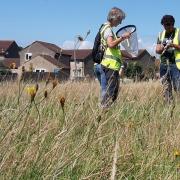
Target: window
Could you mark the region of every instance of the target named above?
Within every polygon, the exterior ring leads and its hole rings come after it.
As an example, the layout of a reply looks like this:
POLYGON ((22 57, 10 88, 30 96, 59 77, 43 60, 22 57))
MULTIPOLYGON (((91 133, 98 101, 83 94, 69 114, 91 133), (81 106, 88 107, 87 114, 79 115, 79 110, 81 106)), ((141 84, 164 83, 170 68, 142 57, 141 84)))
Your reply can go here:
POLYGON ((59 59, 60 55, 60 53, 56 53, 54 57, 55 59, 59 59))
POLYGON ((35 69, 35 72, 46 72, 46 69, 35 69))
POLYGON ((31 60, 32 56, 32 53, 26 53, 25 56, 25 60, 31 60))

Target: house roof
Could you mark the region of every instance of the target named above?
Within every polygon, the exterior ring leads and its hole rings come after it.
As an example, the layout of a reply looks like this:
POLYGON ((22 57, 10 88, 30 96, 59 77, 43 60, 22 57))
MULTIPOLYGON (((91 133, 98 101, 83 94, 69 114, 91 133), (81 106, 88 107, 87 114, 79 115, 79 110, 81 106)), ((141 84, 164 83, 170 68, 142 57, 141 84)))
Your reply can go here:
POLYGON ((34 41, 37 42, 49 49, 55 52, 61 52, 62 50, 60 47, 54 44, 41 41, 34 41))
POLYGON ((61 53, 62 51, 62 49, 58 46, 54 44, 46 42, 40 41, 34 41, 33 43, 29 45, 24 48, 25 49, 31 46, 36 43, 38 43, 50 50, 56 53, 61 53))
MULTIPOLYGON (((59 62, 54 58, 50 57, 52 56, 44 55, 37 55, 36 58, 38 56, 39 56, 45 59, 51 63, 63 69, 69 69, 71 68, 59 62)), ((34 58, 35 58, 35 57, 34 57, 34 58)))
POLYGON ((75 51, 73 50, 62 50, 62 53, 65 54, 71 55, 71 60, 74 60, 76 56, 76 59, 82 60, 86 58, 91 55, 92 51, 92 49, 80 49, 76 50, 75 51))
POLYGON ((12 44, 13 43, 16 41, 12 40, 0 40, 0 54, 4 54, 9 48, 12 44))
MULTIPOLYGON (((92 49, 77 49, 79 50, 75 50, 75 53, 76 59, 82 60, 86 58, 91 55, 92 51, 92 49)), ((145 49, 140 49, 138 52, 138 53, 137 57, 136 57, 132 59, 137 59, 137 60, 142 58, 144 55, 145 54, 147 53, 148 54, 151 56, 147 50, 145 49)), ((71 60, 74 60, 74 50, 62 50, 62 53, 71 55, 71 60)), ((120 50, 123 51, 128 52, 125 50, 120 50)), ((126 59, 125 57, 124 59, 126 59)))

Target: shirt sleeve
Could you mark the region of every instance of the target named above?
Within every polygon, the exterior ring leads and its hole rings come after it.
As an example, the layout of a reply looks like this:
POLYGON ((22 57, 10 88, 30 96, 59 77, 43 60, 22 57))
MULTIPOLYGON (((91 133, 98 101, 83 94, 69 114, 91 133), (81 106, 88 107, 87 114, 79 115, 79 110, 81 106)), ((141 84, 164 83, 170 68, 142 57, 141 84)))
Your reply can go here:
POLYGON ((106 41, 108 37, 113 37, 113 34, 111 28, 107 28, 104 32, 104 38, 106 41))

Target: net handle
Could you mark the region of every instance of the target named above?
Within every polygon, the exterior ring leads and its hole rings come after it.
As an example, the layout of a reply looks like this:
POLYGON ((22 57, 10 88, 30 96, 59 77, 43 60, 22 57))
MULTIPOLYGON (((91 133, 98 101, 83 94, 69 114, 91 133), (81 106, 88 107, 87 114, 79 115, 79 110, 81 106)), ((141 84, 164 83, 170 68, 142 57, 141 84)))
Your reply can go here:
POLYGON ((128 25, 121 27, 116 33, 117 36, 118 34, 121 30, 126 30, 128 28, 134 28, 134 29, 130 34, 134 33, 136 30, 136 26, 134 25, 128 25))

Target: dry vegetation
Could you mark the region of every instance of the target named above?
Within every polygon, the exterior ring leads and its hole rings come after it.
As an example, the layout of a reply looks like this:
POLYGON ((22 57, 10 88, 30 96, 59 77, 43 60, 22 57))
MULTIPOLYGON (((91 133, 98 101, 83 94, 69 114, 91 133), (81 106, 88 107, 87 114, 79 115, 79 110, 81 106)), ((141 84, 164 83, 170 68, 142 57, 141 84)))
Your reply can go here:
POLYGON ((161 95, 162 91, 159 82, 151 82, 123 84, 121 90, 118 100, 108 111, 101 110, 98 106, 99 86, 96 82, 62 83, 56 85, 56 82, 50 82, 49 84, 41 83, 33 89, 30 89, 32 85, 24 83, 19 84, 5 83, 0 85, 0 179, 59 179, 63 180, 72 179, 132 179, 142 180, 147 179, 180 179, 180 142, 180 99, 175 95, 177 100, 173 104, 169 105, 165 104, 161 95))

